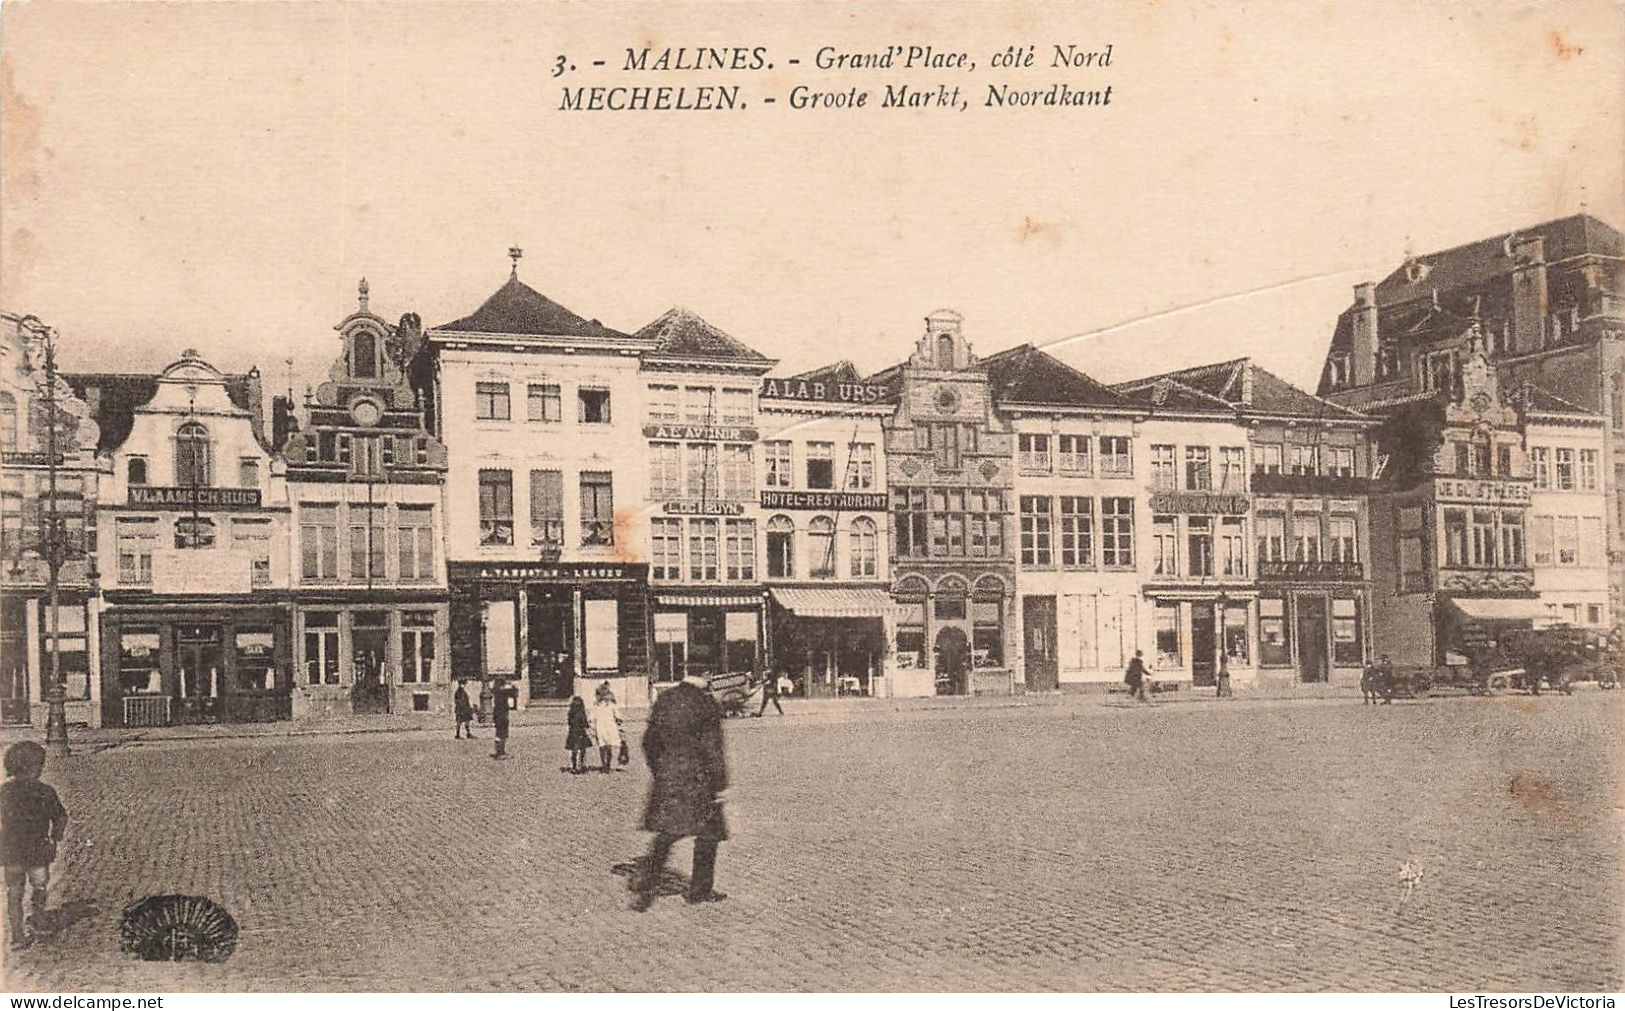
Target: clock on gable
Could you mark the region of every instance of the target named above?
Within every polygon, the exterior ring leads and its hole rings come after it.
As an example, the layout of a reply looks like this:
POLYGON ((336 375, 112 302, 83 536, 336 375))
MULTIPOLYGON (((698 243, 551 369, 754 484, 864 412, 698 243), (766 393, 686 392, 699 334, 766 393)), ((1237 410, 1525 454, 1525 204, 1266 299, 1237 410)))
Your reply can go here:
POLYGON ((381 420, 381 409, 376 402, 369 400, 359 400, 351 406, 350 413, 354 423, 364 427, 370 427, 375 425, 381 420))
POLYGON ((949 386, 943 386, 936 389, 933 398, 934 405, 939 412, 949 414, 957 412, 960 404, 959 394, 949 386))

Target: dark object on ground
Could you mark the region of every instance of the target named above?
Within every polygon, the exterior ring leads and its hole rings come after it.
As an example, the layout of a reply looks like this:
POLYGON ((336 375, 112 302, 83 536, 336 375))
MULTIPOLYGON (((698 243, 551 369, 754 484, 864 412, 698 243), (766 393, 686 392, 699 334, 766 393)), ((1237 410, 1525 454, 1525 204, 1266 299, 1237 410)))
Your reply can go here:
POLYGON ((121 923, 121 951, 146 961, 190 961, 223 962, 234 952, 238 936, 238 926, 230 915, 216 903, 203 897, 183 895, 159 895, 141 899, 126 908, 121 923))
MULTIPOLYGON (((686 895, 688 888, 688 878, 678 871, 666 867, 655 883, 654 892, 662 896, 677 896, 686 895)), ((612 873, 628 878, 627 890, 635 890, 646 857, 640 856, 633 860, 615 864, 612 868, 612 873)))

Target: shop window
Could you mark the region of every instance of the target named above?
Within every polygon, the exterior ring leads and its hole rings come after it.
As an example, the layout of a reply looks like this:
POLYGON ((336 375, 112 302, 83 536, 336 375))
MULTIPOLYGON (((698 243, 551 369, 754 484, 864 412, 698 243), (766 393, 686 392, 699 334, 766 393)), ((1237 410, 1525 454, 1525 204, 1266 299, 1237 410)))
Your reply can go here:
POLYGON ((175 479, 178 487, 206 487, 212 484, 212 447, 207 429, 199 423, 190 422, 180 425, 175 438, 175 479))
POLYGON ((1050 435, 1023 433, 1018 436, 1019 466, 1023 471, 1049 473, 1051 469, 1050 435))
POLYGON ((121 630, 119 637, 119 681, 121 694, 160 694, 162 689, 159 634, 156 628, 132 626, 121 630))
POLYGON ((808 527, 808 543, 809 553, 808 574, 811 579, 830 579, 835 577, 836 571, 835 546, 835 529, 833 521, 827 517, 819 516, 811 520, 808 527))
POLYGON ((648 389, 648 417, 651 422, 676 422, 680 419, 679 398, 679 388, 674 385, 651 385, 648 389))
POLYGON ((899 603, 899 614, 896 627, 896 663, 900 669, 911 670, 922 669, 927 666, 925 659, 925 591, 922 584, 916 590, 911 582, 906 588, 900 587, 896 596, 899 603))
POLYGON ((153 575, 152 569, 153 553, 159 537, 157 519, 117 518, 115 529, 117 539, 118 561, 118 581, 121 586, 151 586, 153 575))
POLYGON ((584 387, 578 390, 579 421, 584 424, 609 424, 611 420, 611 397, 609 389, 584 387))
POLYGON ((1003 666, 1003 598, 982 599, 986 591, 978 590, 978 598, 971 603, 972 631, 972 654, 973 666, 977 668, 994 668, 1003 666))
POLYGON ((349 506, 349 578, 353 581, 372 581, 386 578, 385 567, 387 532, 383 507, 353 504, 349 506))
POLYGON ((1178 574, 1178 547, 1176 527, 1176 519, 1172 516, 1154 516, 1152 530, 1153 574, 1159 576, 1174 576, 1178 574))
POLYGON ((1048 566, 1052 564, 1052 499, 1048 496, 1020 496, 1020 547, 1022 564, 1026 566, 1048 566))
POLYGON ((1085 568, 1094 566, 1094 502, 1092 498, 1081 496, 1059 496, 1060 529, 1060 549, 1062 566, 1072 568, 1085 568))
POLYGON ((756 552, 754 520, 729 519, 725 522, 726 552, 726 580, 734 582, 750 582, 755 580, 755 564, 756 552))
POLYGON ((512 545, 514 541, 512 473, 504 469, 481 469, 478 476, 480 523, 480 542, 482 546, 512 545))
POLYGON ((1155 606, 1154 623, 1155 645, 1157 655, 1156 660, 1157 667, 1162 669, 1181 668, 1183 663, 1180 645, 1179 608, 1177 604, 1159 603, 1155 606))
POLYGON ((531 470, 529 474, 529 485, 530 537, 532 546, 560 547, 564 542, 564 528, 563 473, 558 470, 531 470))
POLYGON ((133 456, 128 458, 126 466, 127 484, 134 486, 144 486, 148 484, 149 478, 149 467, 147 458, 143 456, 133 456))
POLYGON ((875 577, 878 573, 878 534, 876 524, 868 517, 858 517, 852 522, 849 538, 850 575, 854 579, 875 577))
POLYGON ((1190 516, 1187 520, 1187 553, 1190 576, 1207 577, 1214 575, 1214 549, 1213 518, 1208 516, 1190 516))
POLYGON ((274 636, 270 629, 240 629, 235 631, 235 669, 238 690, 245 692, 267 692, 275 689, 274 636))
POLYGON ((688 614, 684 612, 657 612, 654 616, 654 637, 656 681, 667 683, 679 681, 685 675, 688 632, 688 614))
POLYGON ((1224 637, 1223 642, 1224 652, 1230 666, 1250 666, 1249 629, 1249 612, 1247 606, 1231 604, 1224 607, 1223 620, 1224 637))
POLYGON ((766 543, 768 559, 768 578, 782 578, 786 579, 795 577, 794 522, 787 517, 781 515, 770 518, 766 530, 766 543))
POLYGON ((807 443, 806 460, 807 480, 805 485, 810 489, 834 489, 834 460, 832 443, 815 441, 807 443))
POLYGON ((585 600, 583 628, 586 641, 585 662, 590 675, 613 674, 618 673, 619 659, 619 644, 618 601, 611 599, 585 600))
POLYGON ((758 613, 754 611, 730 611, 723 614, 724 656, 722 666, 728 673, 755 672, 757 667, 757 633, 758 613))
POLYGON ((1258 600, 1260 661, 1263 666, 1276 667, 1291 666, 1289 628, 1285 615, 1285 602, 1282 598, 1263 597, 1258 600))
POLYGON ((216 543, 216 532, 213 520, 185 517, 176 520, 174 526, 174 541, 176 549, 212 549, 216 543))
POLYGON ((1092 470, 1091 441, 1088 435, 1058 435, 1057 453, 1059 468, 1064 474, 1079 475, 1088 475, 1092 470))
POLYGON ((433 679, 433 674, 436 640, 434 627, 435 617, 434 612, 407 612, 402 615, 401 652, 402 663, 401 678, 403 683, 429 684, 433 679))
POLYGON ((398 530, 397 534, 399 578, 408 581, 434 580, 435 572, 433 520, 433 507, 429 505, 401 505, 397 511, 398 530))
POLYGON ((555 423, 562 421, 562 411, 561 388, 556 384, 534 384, 527 384, 527 422, 555 423))
POLYGON ((793 488, 793 479, 791 442, 777 440, 764 443, 765 471, 765 485, 769 488, 793 488))
POLYGON ((689 579, 693 582, 716 582, 719 578, 719 522, 713 519, 689 519, 688 527, 689 579))
POLYGON ((338 511, 336 505, 301 505, 300 510, 301 571, 304 580, 337 579, 338 511))
POLYGON ((683 521, 675 518, 656 518, 651 520, 651 579, 657 582, 674 582, 681 580, 683 521))
POLYGON ((1336 665, 1348 667, 1359 666, 1364 660, 1361 636, 1358 601, 1354 599, 1343 599, 1333 598, 1332 603, 1332 622, 1333 660, 1336 665))
POLYGON ((1133 533, 1133 498, 1103 498, 1101 502, 1102 513, 1101 534, 1102 565, 1107 568, 1132 568, 1134 564, 1133 533))
POLYGON ((497 420, 506 421, 510 419, 510 394, 508 382, 476 382, 475 387, 475 417, 479 420, 497 420))
POLYGON ((90 699, 89 657, 85 607, 81 604, 62 604, 55 609, 56 627, 52 628, 50 605, 41 599, 40 608, 39 650, 43 680, 49 680, 49 667, 54 633, 55 648, 59 656, 59 668, 68 700, 81 701, 90 699))
POLYGON ((1099 440, 1100 472, 1102 476, 1115 477, 1132 477, 1132 459, 1130 438, 1126 436, 1101 436, 1099 440))
POLYGON ((1187 446, 1185 452, 1185 488, 1194 491, 1210 490, 1212 486, 1212 474, 1209 448, 1204 446, 1187 446))
POLYGON ((337 612, 323 611, 319 612, 307 612, 304 616, 304 663, 307 683, 311 685, 338 684, 340 667, 338 617, 337 612))
POLYGON ((612 476, 609 472, 583 471, 580 477, 582 545, 587 546, 608 546, 614 544, 614 515, 612 493, 612 476))
POLYGON ((679 444, 666 442, 649 443, 650 455, 650 499, 658 503, 678 499, 682 494, 682 471, 679 444))

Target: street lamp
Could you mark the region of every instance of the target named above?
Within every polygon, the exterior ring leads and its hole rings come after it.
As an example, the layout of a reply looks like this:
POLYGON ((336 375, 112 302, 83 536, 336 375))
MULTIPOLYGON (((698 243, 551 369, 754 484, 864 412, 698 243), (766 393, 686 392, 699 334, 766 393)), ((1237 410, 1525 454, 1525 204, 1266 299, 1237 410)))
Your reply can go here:
POLYGON ((66 544, 57 498, 58 468, 58 419, 56 407, 56 369, 54 353, 55 331, 32 314, 17 320, 18 334, 26 343, 30 358, 37 361, 46 404, 46 459, 48 476, 47 509, 42 517, 42 555, 47 567, 47 587, 49 614, 50 674, 45 690, 47 709, 45 745, 49 754, 60 757, 70 754, 65 710, 66 688, 60 665, 60 572, 65 560, 66 544))

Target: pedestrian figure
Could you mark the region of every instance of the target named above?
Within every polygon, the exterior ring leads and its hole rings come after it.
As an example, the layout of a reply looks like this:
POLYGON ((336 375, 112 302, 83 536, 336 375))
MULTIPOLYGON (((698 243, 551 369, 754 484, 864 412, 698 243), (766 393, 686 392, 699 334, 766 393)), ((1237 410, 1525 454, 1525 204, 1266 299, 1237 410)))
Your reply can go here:
POLYGON ((1369 660, 1363 669, 1360 680, 1363 704, 1375 705, 1380 693, 1379 689, 1382 678, 1381 670, 1375 660, 1369 660))
POLYGON ((713 888, 717 844, 728 837, 721 800, 727 781, 720 706, 706 689, 704 679, 689 677, 659 696, 650 711, 642 745, 653 779, 642 827, 657 834, 634 879, 633 910, 645 911, 652 903, 671 848, 682 837, 693 836, 693 867, 686 896, 689 903, 716 902, 727 897, 713 888))
POLYGON ((770 674, 763 682, 763 698, 756 717, 762 717, 769 703, 773 705, 780 716, 785 715, 779 700, 780 692, 780 676, 776 674, 770 674))
POLYGON ((567 732, 566 747, 571 755, 571 774, 579 774, 586 771, 586 754, 592 743, 589 718, 583 701, 578 695, 571 698, 567 718, 567 732))
POLYGON ((457 688, 454 694, 454 706, 456 725, 453 738, 458 739, 463 738, 465 731, 467 739, 473 739, 472 726, 474 718, 474 711, 466 687, 466 679, 458 679, 457 688))
POLYGON ((1128 687, 1131 699, 1146 700, 1144 685, 1146 672, 1142 657, 1142 651, 1137 649, 1126 670, 1124 680, 1128 687))
POLYGON ((1380 659, 1379 672, 1379 683, 1381 691, 1383 704, 1391 704, 1398 685, 1398 680, 1394 665, 1387 654, 1382 654, 1380 659))
POLYGON ((1228 664, 1228 656, 1226 652, 1221 651, 1220 655, 1216 681, 1216 698, 1226 698, 1232 695, 1230 674, 1228 664))
POLYGON ((621 744, 621 716, 613 693, 606 681, 599 689, 590 715, 592 734, 598 745, 601 773, 610 773, 614 757, 621 744))
POLYGON ((67 815, 54 788, 39 781, 46 762, 45 748, 31 740, 14 744, 6 750, 3 762, 7 780, 0 788, 0 862, 3 866, 11 947, 20 949, 29 943, 23 915, 25 885, 32 888, 31 907, 38 920, 48 907, 49 870, 65 832, 67 815))
POLYGON ((506 742, 509 735, 510 718, 509 714, 512 703, 512 697, 504 681, 498 678, 493 687, 493 721, 495 736, 495 751, 492 757, 496 759, 505 759, 509 757, 506 752, 506 742))

